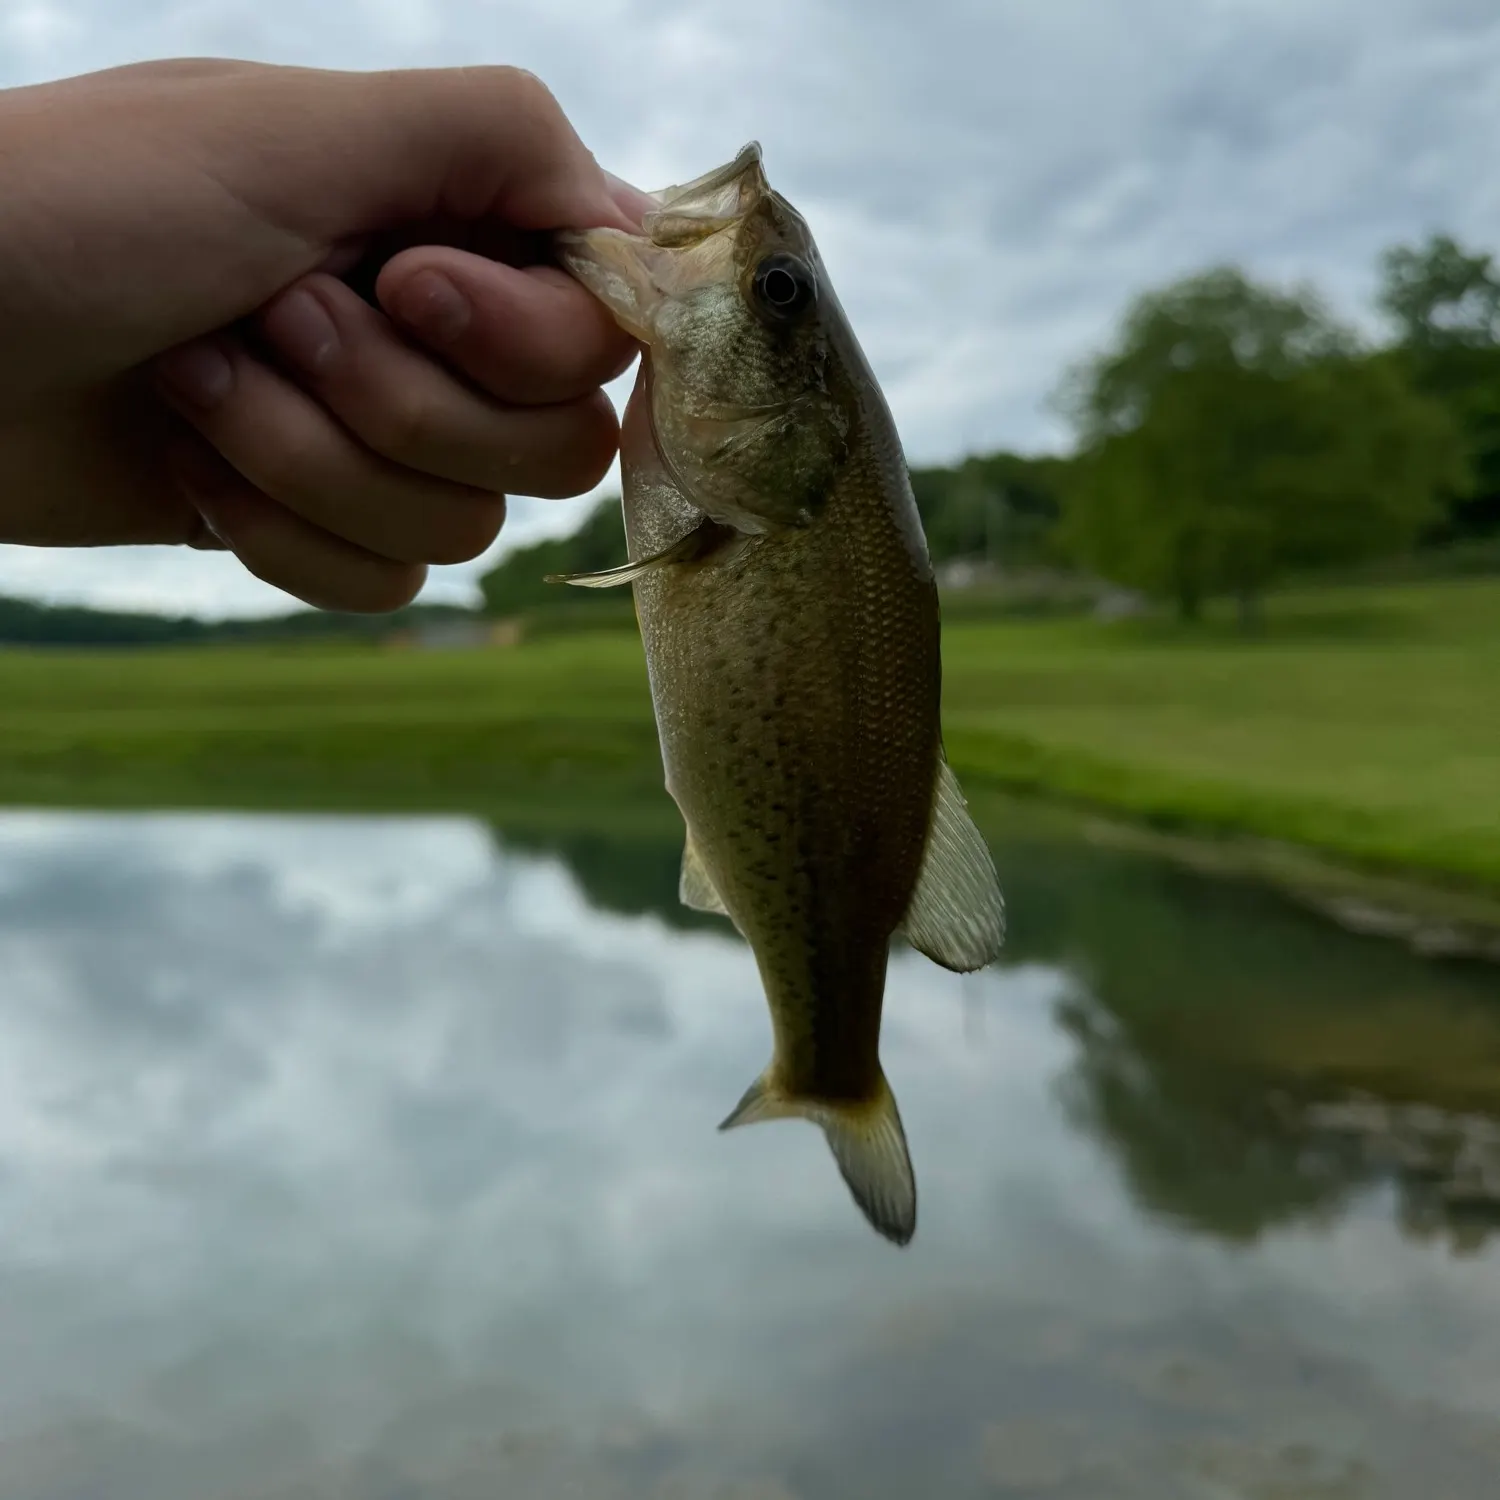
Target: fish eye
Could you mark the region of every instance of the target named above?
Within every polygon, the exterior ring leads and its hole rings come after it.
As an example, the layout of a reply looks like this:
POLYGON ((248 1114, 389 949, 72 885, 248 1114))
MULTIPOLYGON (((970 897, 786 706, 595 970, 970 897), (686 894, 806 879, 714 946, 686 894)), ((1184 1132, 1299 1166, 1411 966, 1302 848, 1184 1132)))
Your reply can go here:
POLYGON ((771 317, 784 321, 796 317, 813 305, 817 296, 816 280, 810 268, 797 257, 783 252, 768 256, 759 263, 754 274, 752 286, 758 306, 771 317))

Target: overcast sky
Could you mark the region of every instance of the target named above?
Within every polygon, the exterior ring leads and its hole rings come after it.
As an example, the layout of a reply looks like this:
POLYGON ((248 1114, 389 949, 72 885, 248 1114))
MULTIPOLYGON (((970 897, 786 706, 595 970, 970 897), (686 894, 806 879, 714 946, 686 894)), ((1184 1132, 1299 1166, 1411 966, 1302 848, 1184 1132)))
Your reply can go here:
MULTIPOLYGON (((1127 298, 1147 285, 1228 258, 1263 276, 1314 280, 1347 317, 1366 319, 1378 250, 1442 227, 1483 246, 1500 245, 1500 177, 1491 164, 1500 128, 1500 7, 1490 0, 696 0, 0 0, 0 86, 40 81, 137 59, 213 55, 346 68, 508 62, 546 78, 603 164, 648 188, 695 176, 758 137, 773 181, 808 216, 847 310, 887 392, 912 462, 949 461, 972 449, 1050 447, 1064 442, 1045 404, 1064 366, 1105 339, 1127 298)), ((0 591, 135 606, 259 613, 289 603, 221 557, 160 549, 67 554, 0 547, 0 591)), ((499 548, 573 524, 585 503, 517 502, 499 548)), ((436 571, 425 598, 469 598, 479 563, 436 571)))

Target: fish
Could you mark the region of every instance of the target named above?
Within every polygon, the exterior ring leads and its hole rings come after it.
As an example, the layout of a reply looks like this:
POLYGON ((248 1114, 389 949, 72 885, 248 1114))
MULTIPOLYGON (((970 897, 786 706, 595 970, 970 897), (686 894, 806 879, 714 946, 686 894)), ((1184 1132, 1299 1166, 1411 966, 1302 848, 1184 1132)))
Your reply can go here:
POLYGON ((557 233, 556 258, 642 347, 637 377, 621 426, 621 470, 627 561, 601 572, 560 577, 578 587, 632 586, 668 790, 686 826, 678 896, 687 907, 728 917, 753 952, 772 1021, 772 1058, 719 1129, 799 1117, 820 1126, 853 1199, 878 1234, 903 1247, 915 1236, 918 1193, 904 1126, 880 1059, 879 1041, 890 948, 898 937, 949 971, 974 972, 996 959, 1005 938, 1005 906, 995 866, 946 757, 941 728, 940 610, 935 577, 893 416, 834 291, 805 218, 769 184, 759 143, 750 142, 729 164, 655 195, 638 234, 607 227, 557 233))

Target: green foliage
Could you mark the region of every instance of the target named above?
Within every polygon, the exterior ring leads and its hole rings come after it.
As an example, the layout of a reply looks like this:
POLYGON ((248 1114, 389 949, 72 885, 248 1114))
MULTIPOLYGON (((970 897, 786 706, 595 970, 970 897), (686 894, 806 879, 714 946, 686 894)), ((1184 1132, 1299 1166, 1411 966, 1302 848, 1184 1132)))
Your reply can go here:
POLYGON ((1333 320, 1312 291, 1302 288, 1286 292, 1253 283, 1235 267, 1217 267, 1138 297, 1127 310, 1115 345, 1067 373, 1055 401, 1074 426, 1084 447, 1133 430, 1147 421, 1158 390, 1186 372, 1253 371, 1269 376, 1288 376, 1318 361, 1351 356, 1358 346, 1353 334, 1333 320))
POLYGON ((1438 540, 1500 532, 1500 280, 1489 254, 1467 252, 1450 237, 1436 234, 1422 247, 1394 247, 1383 256, 1378 304, 1396 329, 1397 343, 1390 355, 1415 388, 1444 405, 1463 432, 1469 464, 1468 481, 1445 492, 1446 519, 1433 535, 1438 540))
POLYGON ((1434 516, 1438 488, 1465 482, 1460 437, 1442 407, 1412 392, 1395 366, 1360 353, 1352 333, 1338 325, 1305 293, 1287 294, 1255 285, 1233 270, 1220 270, 1147 295, 1129 311, 1118 343, 1076 376, 1068 397, 1084 443, 1067 484, 1062 545, 1085 566, 1155 597, 1173 600, 1184 617, 1195 617, 1207 598, 1228 593, 1240 598, 1248 622, 1263 591, 1292 570, 1390 553, 1408 547, 1434 516))
POLYGON ((1052 457, 1029 457, 1007 452, 971 457, 954 468, 928 468, 911 471, 911 482, 932 557, 940 563, 956 559, 981 559, 1008 567, 1048 560, 1050 536, 1059 514, 1059 496, 1065 461, 1052 457))
MULTIPOLYGON (((1426 247, 1386 253, 1380 303, 1402 334, 1396 347, 1372 351, 1332 315, 1311 288, 1262 286, 1234 266, 1219 266, 1142 295, 1128 309, 1114 344, 1069 372, 1057 399, 1078 433, 1078 452, 1070 458, 999 452, 911 472, 912 486, 934 561, 983 561, 1009 571, 1069 561, 1197 613, 1207 598, 1234 593, 1252 619, 1261 593, 1294 570, 1349 565, 1500 526, 1500 283, 1487 256, 1468 253, 1449 238, 1435 237, 1426 247)), ((545 574, 607 568, 626 555, 617 505, 602 504, 576 535, 512 552, 483 582, 487 612, 539 618, 558 598, 545 574)), ((609 601, 603 593, 584 597, 575 614, 589 618, 609 601)))
POLYGON ((1491 254, 1466 252, 1452 237, 1436 233, 1421 247, 1397 246, 1385 251, 1380 261, 1381 284, 1376 303, 1395 325, 1401 345, 1415 349, 1460 348, 1494 348, 1500 341, 1500 277, 1496 277, 1491 254))
POLYGON ((567 585, 545 582, 548 575, 598 571, 623 563, 628 555, 620 503, 616 497, 601 500, 577 531, 565 537, 547 539, 512 551, 479 580, 487 615, 510 618, 537 609, 566 603, 575 610, 618 607, 618 599, 611 590, 570 589, 567 585))

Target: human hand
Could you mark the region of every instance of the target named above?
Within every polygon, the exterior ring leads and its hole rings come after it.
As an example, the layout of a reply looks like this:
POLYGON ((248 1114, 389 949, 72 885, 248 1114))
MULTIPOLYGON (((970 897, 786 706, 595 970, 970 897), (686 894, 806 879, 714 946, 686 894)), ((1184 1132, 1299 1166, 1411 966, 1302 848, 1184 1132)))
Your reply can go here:
POLYGON ((602 173, 546 90, 531 76, 505 67, 357 74, 212 61, 144 64, 0 94, 0 540, 51 546, 154 542, 231 548, 252 573, 317 606, 353 610, 394 609, 420 589, 428 565, 477 557, 500 530, 506 492, 550 496, 580 493, 599 481, 616 451, 616 416, 599 387, 627 367, 636 350, 598 303, 562 271, 538 262, 552 228, 631 224, 644 199, 602 173))

